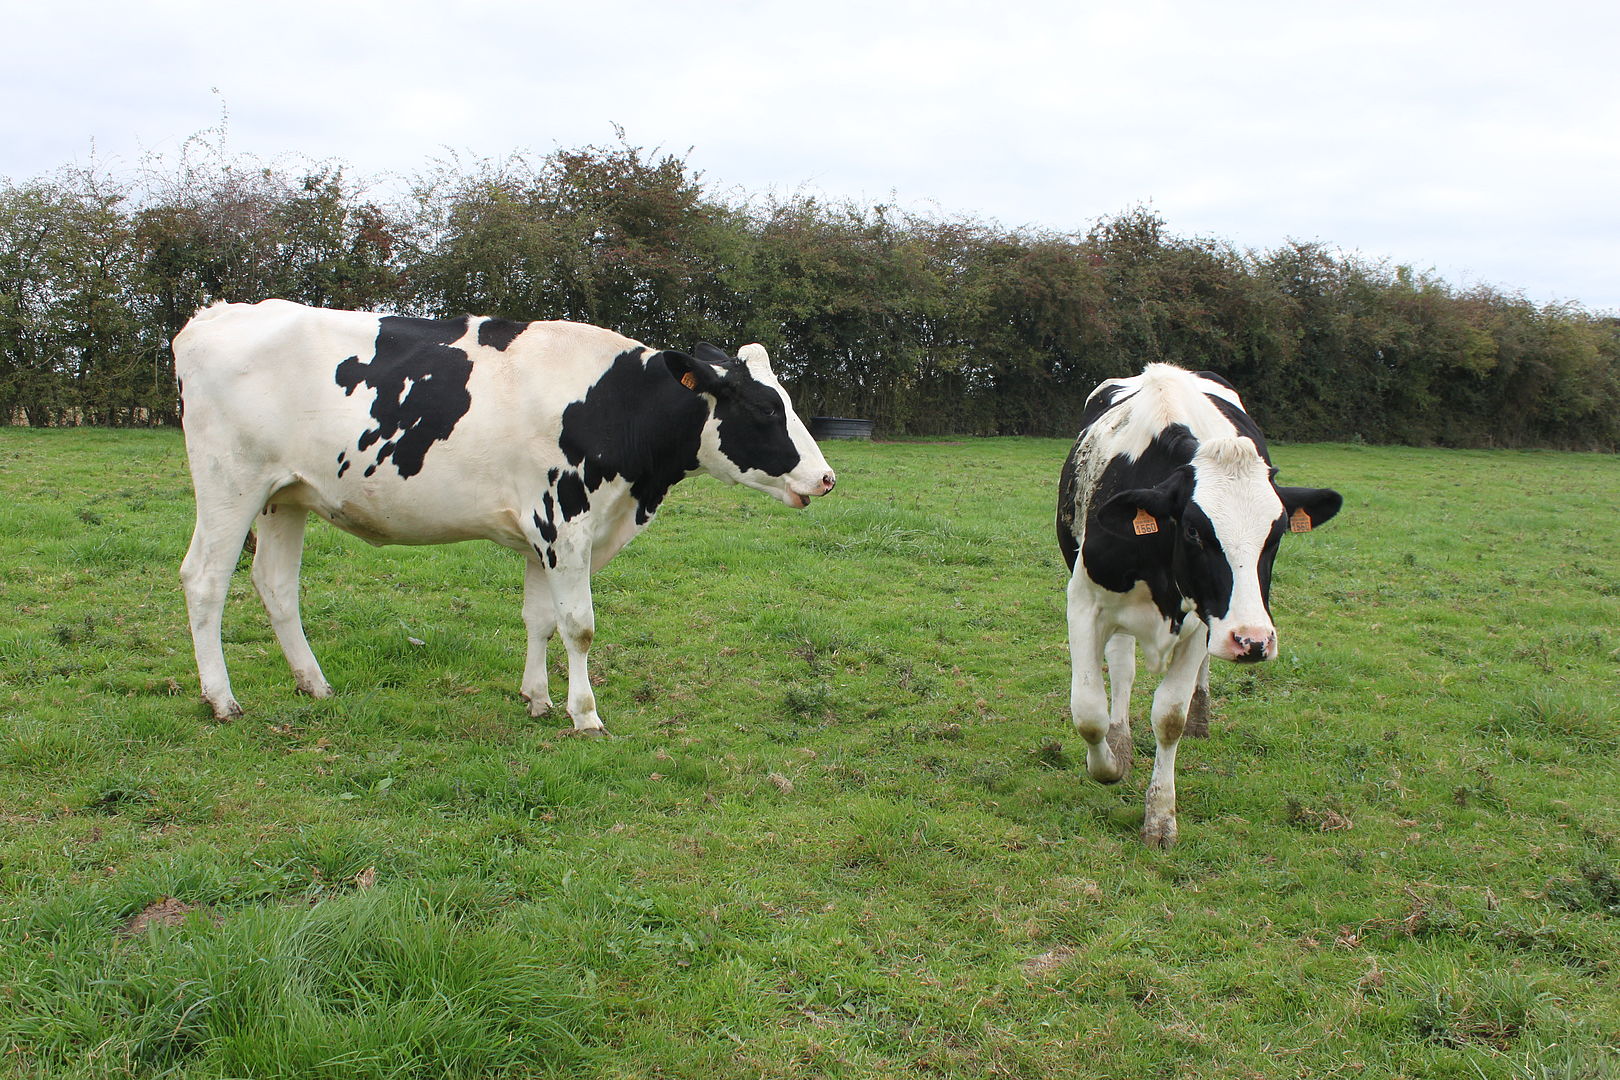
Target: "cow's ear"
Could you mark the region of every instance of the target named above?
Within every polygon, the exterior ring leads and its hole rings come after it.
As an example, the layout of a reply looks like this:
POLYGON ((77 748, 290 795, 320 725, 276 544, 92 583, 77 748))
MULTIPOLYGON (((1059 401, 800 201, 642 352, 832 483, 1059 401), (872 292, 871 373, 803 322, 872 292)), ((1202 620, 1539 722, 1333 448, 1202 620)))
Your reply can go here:
POLYGON ((692 353, 696 358, 715 365, 728 365, 736 363, 736 359, 717 346, 705 341, 700 341, 693 348, 692 353))
POLYGON ((1278 487, 1277 492, 1283 503, 1290 532, 1306 532, 1327 521, 1337 514, 1343 504, 1342 496, 1335 490, 1298 487, 1278 487))
MULTIPOLYGON (((665 350, 661 355, 671 374, 682 386, 694 392, 716 394, 722 392, 726 385, 726 372, 716 363, 675 350, 665 350)), ((701 352, 703 348, 701 344, 696 351, 701 352)), ((712 345, 707 347, 719 353, 712 345)))
POLYGON ((1096 510, 1097 521, 1109 532, 1128 538, 1164 533, 1171 534, 1185 507, 1189 488, 1186 470, 1179 469, 1158 485, 1151 488, 1128 489, 1115 494, 1096 510))

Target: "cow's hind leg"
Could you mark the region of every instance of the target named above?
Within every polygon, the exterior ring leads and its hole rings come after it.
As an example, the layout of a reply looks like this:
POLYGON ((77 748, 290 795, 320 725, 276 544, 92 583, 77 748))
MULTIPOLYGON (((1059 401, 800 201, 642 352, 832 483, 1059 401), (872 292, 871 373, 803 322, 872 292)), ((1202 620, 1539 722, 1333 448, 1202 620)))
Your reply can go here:
POLYGON ((1201 663, 1208 654, 1206 629, 1188 619, 1188 628, 1174 647, 1168 669, 1153 697, 1152 722, 1156 743, 1154 764, 1146 795, 1142 838, 1150 847, 1167 848, 1175 843, 1178 835, 1176 816, 1176 758, 1179 741, 1185 730, 1189 704, 1196 686, 1201 663))
POLYGON ((606 736, 606 729, 597 713, 595 697, 588 675, 588 653, 594 638, 594 614, 590 583, 589 556, 587 551, 582 558, 562 562, 547 575, 556 609, 556 613, 568 660, 568 686, 567 709, 577 735, 606 736))
POLYGON ((271 504, 257 518, 257 541, 252 570, 252 580, 269 616, 274 632, 291 669, 298 689, 315 698, 330 697, 333 692, 309 646, 301 624, 299 601, 299 583, 302 551, 308 512, 301 509, 271 504))
MULTIPOLYGON (((222 617, 231 577, 249 529, 269 490, 215 496, 199 484, 196 522, 193 537, 181 567, 181 579, 186 601, 202 695, 217 719, 226 720, 243 714, 232 693, 221 641, 222 617)), ((236 485, 225 483, 226 490, 236 485)))
POLYGON ((1112 636, 1105 645, 1110 701, 1110 715, 1107 743, 1116 761, 1124 762, 1123 772, 1129 772, 1134 756, 1129 710, 1136 669, 1136 640, 1129 635, 1121 633, 1112 636))
POLYGON ((1189 705, 1184 737, 1207 738, 1209 733, 1209 681, 1210 657, 1206 651, 1198 674, 1196 686, 1189 705))
POLYGON ((538 556, 531 554, 526 560, 524 587, 523 615, 527 638, 526 662, 521 687, 521 694, 528 702, 531 716, 538 717, 547 712, 553 704, 550 696, 546 654, 548 641, 558 628, 557 610, 544 565, 538 556))

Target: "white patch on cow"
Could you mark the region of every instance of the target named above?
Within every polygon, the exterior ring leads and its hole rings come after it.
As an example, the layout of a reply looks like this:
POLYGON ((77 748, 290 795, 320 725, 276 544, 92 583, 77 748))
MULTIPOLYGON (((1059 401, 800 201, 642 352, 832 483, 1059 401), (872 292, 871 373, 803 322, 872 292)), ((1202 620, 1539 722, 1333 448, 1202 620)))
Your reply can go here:
POLYGON ((1120 402, 1094 425, 1092 430, 1111 456, 1121 454, 1134 461, 1144 453, 1158 435, 1173 424, 1183 424, 1200 442, 1232 436, 1232 423, 1207 396, 1213 394, 1242 409, 1242 403, 1235 391, 1168 364, 1149 364, 1140 376, 1110 381, 1102 385, 1121 387, 1120 402))
POLYGON ((1210 651, 1220 653, 1235 631, 1252 640, 1272 640, 1268 653, 1275 652, 1275 631, 1261 592, 1258 570, 1261 553, 1283 509, 1271 480, 1271 470, 1248 438, 1226 437, 1202 443, 1193 459, 1195 481, 1193 499, 1209 518, 1232 573, 1233 590, 1225 616, 1212 619, 1210 651))
POLYGON ((1235 644, 1235 637, 1267 643, 1266 657, 1276 654, 1276 632, 1259 585, 1259 560, 1283 507, 1271 480, 1271 470, 1250 439, 1228 436, 1201 443, 1193 459, 1195 483, 1192 499, 1208 516, 1232 574, 1232 592, 1225 615, 1211 618, 1209 652, 1231 660, 1245 652, 1235 644))

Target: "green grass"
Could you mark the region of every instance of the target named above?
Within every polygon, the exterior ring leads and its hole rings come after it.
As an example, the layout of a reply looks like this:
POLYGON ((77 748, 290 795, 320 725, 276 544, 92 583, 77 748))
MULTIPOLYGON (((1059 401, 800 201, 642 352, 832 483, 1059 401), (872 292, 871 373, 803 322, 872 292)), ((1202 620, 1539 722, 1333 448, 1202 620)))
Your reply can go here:
POLYGON ((305 625, 338 697, 301 699, 242 570, 226 618, 226 650, 245 719, 218 725, 198 700, 177 575, 192 509, 177 433, 0 430, 0 1074, 24 1077, 1609 1077, 1620 1071, 1620 715, 1620 460, 1609 456, 1281 446, 1284 481, 1339 487, 1346 511, 1313 535, 1286 538, 1273 593, 1283 655, 1269 666, 1215 669, 1213 737, 1181 747, 1180 846, 1161 854, 1139 844, 1143 767, 1117 788, 1089 783, 1068 718, 1062 569, 1050 523, 1064 442, 1025 440, 827 446, 840 489, 805 513, 704 480, 681 485, 651 529, 596 578, 598 699, 614 741, 559 739, 565 718, 528 719, 517 691, 523 650, 518 559, 489 545, 377 550, 314 523, 305 556, 305 625), (131 930, 132 918, 170 896, 193 909, 175 924, 131 930))

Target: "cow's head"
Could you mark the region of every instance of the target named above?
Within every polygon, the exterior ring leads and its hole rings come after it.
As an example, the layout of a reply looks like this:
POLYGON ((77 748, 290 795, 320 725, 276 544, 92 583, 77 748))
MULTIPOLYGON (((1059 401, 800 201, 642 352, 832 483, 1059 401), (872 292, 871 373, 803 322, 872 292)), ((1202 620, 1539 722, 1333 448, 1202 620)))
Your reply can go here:
POLYGON ((1108 529, 1134 543, 1172 544, 1172 566, 1177 585, 1210 629, 1209 652, 1219 658, 1242 662, 1265 661, 1277 656, 1277 634, 1269 613, 1270 572, 1284 531, 1306 531, 1336 515, 1343 497, 1329 489, 1277 487, 1272 479, 1275 472, 1246 437, 1204 441, 1192 459, 1155 487, 1121 491, 1098 508, 1098 520, 1108 529))
POLYGON ((806 508, 810 498, 831 492, 837 479, 771 370, 766 349, 757 343, 742 347, 737 358, 706 342, 697 344, 691 355, 669 350, 663 354, 673 376, 689 391, 712 398, 713 407, 704 428, 698 458, 701 468, 726 482, 739 483, 773 495, 795 509, 806 508))

